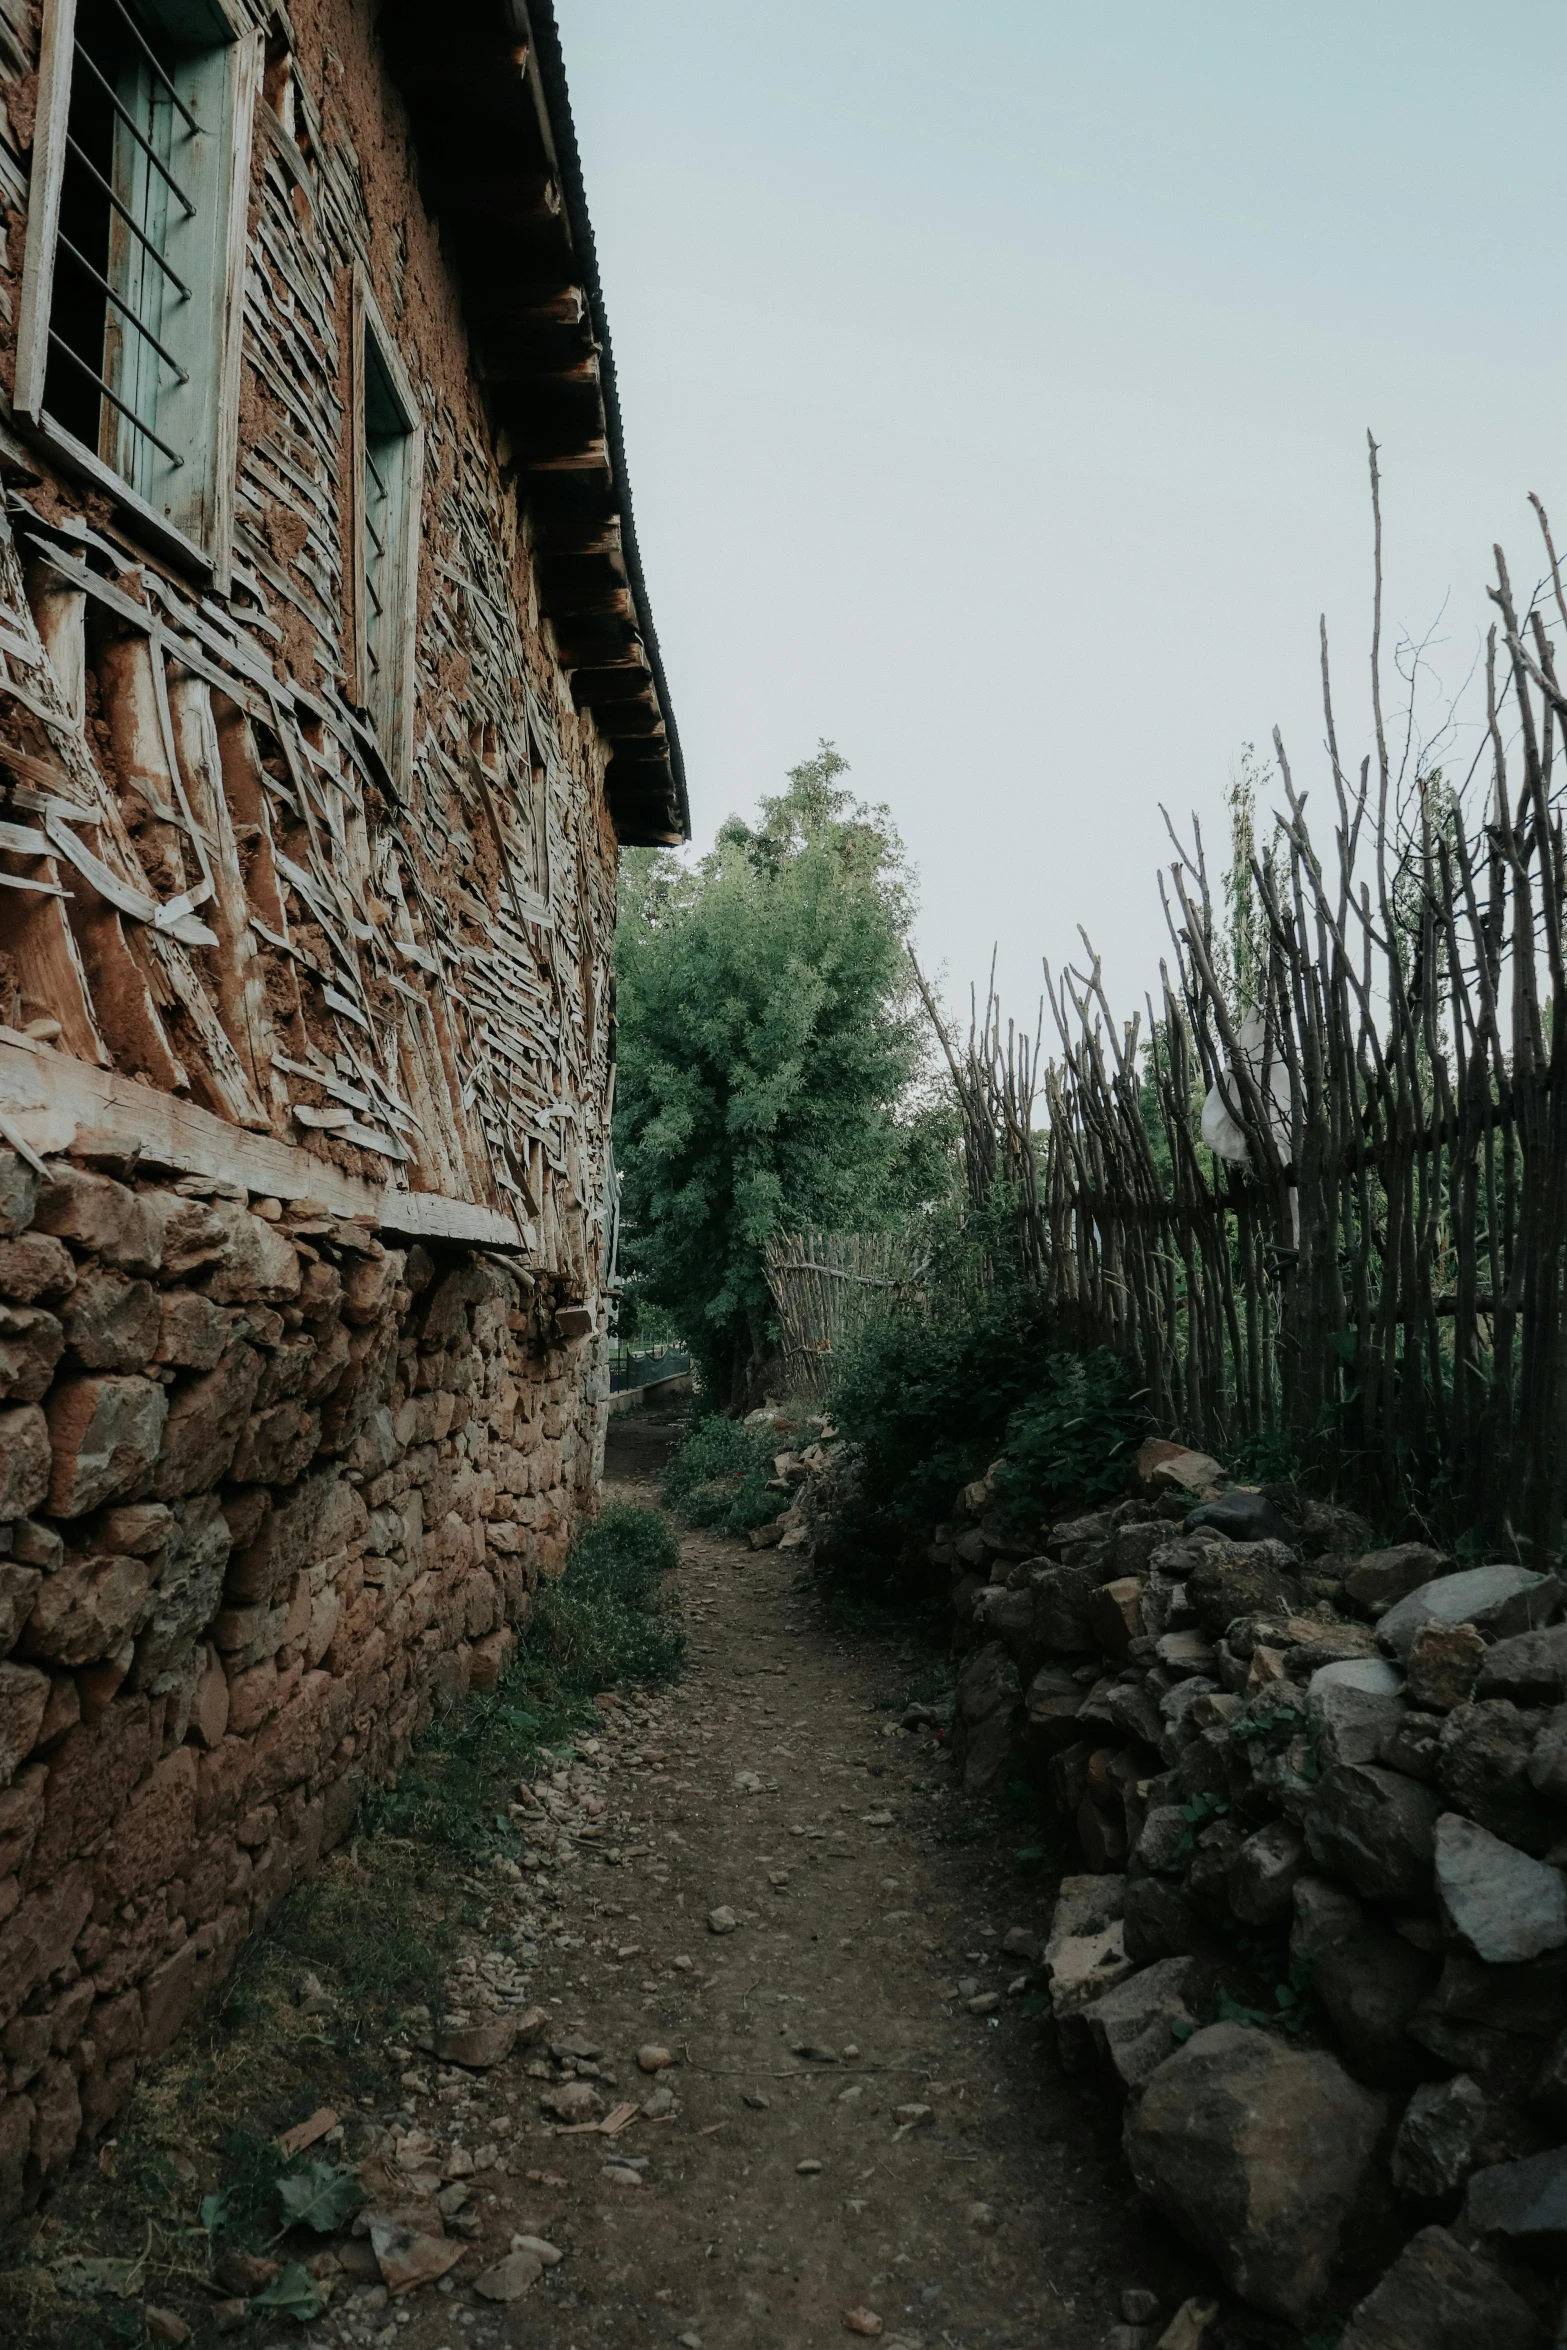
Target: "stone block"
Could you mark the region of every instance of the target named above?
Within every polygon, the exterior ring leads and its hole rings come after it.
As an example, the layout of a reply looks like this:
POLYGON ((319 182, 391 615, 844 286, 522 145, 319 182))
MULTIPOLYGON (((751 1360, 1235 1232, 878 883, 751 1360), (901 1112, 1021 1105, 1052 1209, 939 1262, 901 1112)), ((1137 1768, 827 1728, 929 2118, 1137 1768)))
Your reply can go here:
POLYGON ((88 1532, 95 1546, 103 1551, 149 1558, 162 1550, 175 1530, 176 1522, 173 1512, 160 1502, 138 1502, 111 1507, 94 1520, 88 1532))
POLYGON ((162 1265, 161 1232, 136 1192, 106 1176, 57 1161, 39 1189, 33 1219, 35 1229, 71 1243, 111 1267, 136 1275, 156 1274, 162 1265))
POLYGON ((169 1407, 165 1389, 156 1382, 133 1376, 101 1376, 67 1380, 56 1387, 50 1396, 47 1413, 52 1460, 47 1498, 49 1515, 69 1519, 111 1500, 134 1497, 145 1489, 158 1455, 169 1407))
POLYGON ((1381 1743, 1376 1758, 1390 1768, 1430 1785, 1437 1783, 1443 1716, 1434 1713, 1407 1712, 1393 1725, 1381 1743))
POLYGON ((1202 1629, 1217 1640, 1236 1617, 1257 1614, 1289 1615, 1297 1611, 1303 1598, 1295 1553, 1284 1544, 1272 1541, 1234 1543, 1200 1535, 1181 1547, 1197 1553, 1186 1575, 1186 1589, 1202 1629))
POLYGON ((1535 1854, 1545 1853, 1556 1839, 1559 1825, 1529 1775, 1538 1729, 1537 1716, 1521 1711, 1508 1700, 1484 1700, 1457 1706, 1447 1717, 1438 1746, 1438 1782, 1453 1808, 1461 1809, 1494 1834, 1535 1854))
POLYGON ((45 1309, 0 1304, 0 1401, 22 1404, 38 1402, 48 1387, 65 1345, 61 1322, 45 1309))
POLYGON ((1428 1623, 1472 1624, 1489 1639, 1497 1640, 1548 1625, 1562 1611, 1563 1587, 1557 1578, 1505 1563, 1447 1574, 1416 1589, 1387 1611, 1378 1624, 1378 1639, 1389 1652, 1405 1660, 1419 1630, 1428 1623))
POLYGON ((1085 1693, 1068 1668, 1045 1664, 1030 1682, 1026 1696, 1026 1718, 1022 1734, 1030 1750, 1048 1758, 1073 1745, 1079 1736, 1076 1718, 1085 1693))
POLYGON ((0 1237, 8 1238, 24 1231, 33 1219, 39 1188, 39 1179, 34 1168, 14 1150, 3 1148, 0 1152, 0 1237))
POLYGON ((1154 1499, 1164 1493, 1202 1494, 1222 1482, 1226 1474, 1222 1465, 1210 1456, 1170 1440, 1150 1438, 1140 1446, 1131 1467, 1135 1490, 1154 1499))
POLYGON ((15 2219, 23 2208, 25 2190, 26 2166, 31 2144, 34 2110, 31 2099, 24 2094, 0 2095, 0 2219, 15 2219))
POLYGON ((1408 1543, 1369 1552, 1346 1562, 1340 1585, 1344 1599, 1365 1615, 1379 1615, 1415 1591, 1436 1580, 1452 1568, 1453 1562, 1440 1552, 1420 1543, 1408 1543))
POLYGON ((48 1493, 52 1463, 48 1423, 42 1407, 33 1403, 0 1410, 0 1526, 36 1510, 48 1493))
POLYGON ((1363 2190, 1383 2118, 1383 2102, 1356 2084, 1329 2055, 1286 2048, 1264 2031, 1236 2024, 1217 2024, 1200 2031, 1155 2072, 1125 2128, 1125 2147, 1138 2187, 1217 2267, 1232 2291, 1265 2313, 1298 2322, 1319 2302, 1329 2278, 1343 2225, 1363 2190))
POLYGON ((1419 1627, 1410 1645, 1406 1663, 1407 1688, 1410 1702, 1421 1708, 1445 1713, 1473 1697, 1476 1677, 1486 1650, 1484 1638, 1472 1623, 1452 1624, 1433 1620, 1419 1627))
POLYGON ((991 1642, 972 1653, 958 1680, 953 1726, 954 1746, 962 1765, 965 1791, 982 1792, 995 1784, 1004 1770, 1020 1726, 1021 1707, 1017 1668, 1001 1643, 991 1642))
POLYGON ((1209 1530, 1237 1543, 1272 1539, 1294 1547, 1294 1530, 1275 1505, 1263 1492, 1237 1488, 1198 1505, 1184 1519, 1184 1530, 1190 1534, 1209 1530))
POLYGON ((1089 2034, 1107 2072, 1123 2095, 1140 2095, 1159 2067, 1178 2050, 1181 2035, 1195 2026, 1210 1994, 1210 1979, 1204 1963, 1192 1956, 1174 1956, 1144 1968, 1103 1992, 1083 2011, 1089 2034))
POLYGON ((1113 1873, 1063 1878, 1059 1888, 1045 1948, 1044 1965, 1050 1993, 1052 2015, 1058 2024, 1079 2014, 1101 1994, 1133 1972, 1133 1963, 1126 1953, 1123 1925, 1126 1882, 1113 1873))
POLYGON ((213 1201, 212 1212, 223 1227, 224 1239, 215 1267, 204 1283, 207 1294, 219 1304, 284 1303, 296 1297, 300 1286, 300 1260, 293 1246, 276 1227, 235 1201, 213 1201))
POLYGON ((78 1364, 90 1370, 117 1371, 139 1370, 155 1355, 160 1327, 159 1295, 150 1281, 135 1279, 91 1262, 82 1268, 75 1286, 61 1308, 61 1328, 78 1364))
POLYGON ((1567 1693, 1567 1623, 1538 1632, 1526 1633, 1502 1640, 1483 1653, 1474 1694, 1480 1699, 1505 1698, 1529 1705, 1557 1705, 1567 1693))
POLYGON ((218 1605, 230 1541, 227 1522, 215 1496, 204 1493, 178 1505, 149 1598, 149 1606, 137 1641, 136 1684, 144 1688, 181 1658, 195 1637, 210 1621, 218 1605))
POLYGON ((1301 1878, 1294 1888, 1294 1923, 1291 1936, 1291 1958, 1309 1968, 1313 1990, 1337 2032, 1353 2072, 1377 2086, 1408 2084, 1424 2069, 1417 2047, 1408 2037, 1409 2025, 1436 1978, 1435 1961, 1373 1919, 1352 1895, 1319 1879, 1301 1878))
POLYGON ((1460 1814, 1444 1813, 1435 1826, 1435 1870, 1437 1890, 1453 1928, 1478 1958, 1490 1964, 1515 1964, 1567 1946, 1567 1882, 1560 1871, 1532 1858, 1460 1814))
POLYGON ((67 1552, 58 1570, 44 1578, 22 1638, 24 1654, 56 1666, 76 1668, 116 1652, 138 1629, 145 1613, 153 1575, 152 1563, 143 1557, 67 1552))
POLYGON ((140 1194, 141 1209, 157 1239, 161 1273, 164 1281, 183 1281, 196 1271, 221 1260, 228 1246, 228 1228, 219 1207, 169 1191, 157 1190, 140 1194))
POLYGON ((1288 1820, 1271 1821, 1244 1839, 1230 1864, 1227 1889, 1229 1913, 1243 1925, 1264 1925, 1290 1909, 1294 1886, 1305 1862, 1304 1839, 1288 1820))
POLYGON ((9 1655, 17 1646, 43 1580, 41 1569, 0 1558, 0 1656, 9 1655))
POLYGON ((185 1871, 194 1837, 197 1787, 197 1758, 190 1748, 181 1746, 158 1763, 116 1821, 114 1834, 102 1863, 105 1881, 119 1901, 136 1900, 185 1871))
POLYGON ((161 1453, 152 1480, 152 1492, 165 1502, 209 1490, 227 1473, 244 1429, 263 1363, 257 1350, 236 1340, 214 1369, 180 1384, 173 1393, 161 1453))
POLYGON ((27 1882, 43 1885, 63 1871, 73 1856, 92 1851, 152 1763, 150 1703, 144 1696, 120 1697, 92 1722, 85 1720, 69 1731, 51 1753, 43 1824, 28 1867, 27 1882))
POLYGON ((1113 1657, 1124 1659, 1128 1655, 1131 1641, 1140 1636, 1142 1579, 1124 1575, 1104 1584, 1091 1597, 1086 1611, 1089 1625, 1102 1651, 1113 1657))
POLYGON ((157 1363, 200 1371, 215 1370, 228 1347, 234 1323, 233 1312, 191 1289, 180 1288, 164 1291, 159 1298, 160 1322, 154 1358, 157 1363))
POLYGON ((1436 1820, 1443 1806, 1435 1791, 1376 1764, 1339 1766, 1324 1775, 1305 1823, 1307 1846, 1318 1866, 1348 1882, 1369 1899, 1418 1900, 1430 1886, 1436 1820))
POLYGON ((1457 2193, 1471 2169, 1485 2123, 1487 2108, 1484 2093, 1470 2077, 1460 2074, 1443 2081, 1423 2083, 1413 2093, 1398 2132, 1391 2158, 1392 2179, 1399 2192, 1417 2201, 1437 2202, 1457 2193))
POLYGON ((193 1939, 187 1940, 149 1976, 141 1991, 143 2018, 142 2050, 146 2059, 151 2062, 167 2050, 194 2010, 201 1978, 202 1954, 193 1939))
POLYGON ((307 1467, 317 1445, 321 1428, 321 1414, 298 1399, 289 1399, 251 1416, 245 1425, 232 1461, 232 1473, 239 1481, 292 1485, 307 1467))
POLYGON ((1373 2291, 1355 2309, 1339 2342, 1339 2350, 1481 2350, 1481 2345, 1510 2350, 1543 2350, 1547 2334, 1529 2305, 1499 2272, 1445 2229, 1432 2226, 1413 2237, 1373 2291))
POLYGON ((1323 1665, 1310 1677, 1307 1693, 1307 1713, 1321 1766, 1326 1767, 1374 1762, 1386 1737, 1396 1729, 1405 1712, 1399 1676, 1383 1659, 1377 1658, 1323 1665))
POLYGON ((91 1871, 80 1861, 24 1897, 0 1931, 0 2024, 7 2023, 40 1984, 65 1963, 93 1905, 91 1871))
POLYGON ((1019 1637, 1020 1650, 1026 1648, 1032 1660, 1054 1652, 1095 1652, 1100 1645, 1088 1612, 1098 1589, 1097 1573, 1089 1566, 1051 1565, 1031 1568, 1026 1593, 1028 1612, 1027 1628, 1019 1637))
POLYGON ((33 1667, 14 1661, 0 1664, 0 1788, 7 1788, 36 1742, 50 1694, 49 1675, 33 1667))
POLYGON ((1523 2248, 1558 2254, 1567 2246, 1567 2150, 1567 2146, 1520 2160, 1487 2166, 1470 2174, 1463 2213, 1466 2225, 1479 2235, 1491 2235, 1523 2248))
POLYGON ((75 2073, 69 2063, 57 2057, 45 2065, 28 2089, 36 2109, 30 2151, 40 2178, 46 2181, 64 2170, 76 2145, 83 2120, 75 2073))
POLYGON ((24 1871, 43 1820, 44 1793, 48 1775, 46 1763, 37 1760, 18 1772, 10 1785, 0 1789, 0 1879, 11 1878, 24 1871))
POLYGON ((61 1241, 41 1233, 28 1233, 19 1238, 0 1239, 0 1296, 16 1304, 30 1304, 62 1298, 72 1289, 77 1276, 75 1261, 61 1241))
MULTIPOLYGON (((406 1260, 403 1252, 384 1248, 378 1257, 360 1256, 350 1262, 341 1279, 341 1309, 345 1318, 357 1327, 373 1324, 392 1308, 396 1290, 402 1278, 406 1260)), ((430 1322, 426 1317, 426 1343, 437 1343, 429 1339, 430 1322)))

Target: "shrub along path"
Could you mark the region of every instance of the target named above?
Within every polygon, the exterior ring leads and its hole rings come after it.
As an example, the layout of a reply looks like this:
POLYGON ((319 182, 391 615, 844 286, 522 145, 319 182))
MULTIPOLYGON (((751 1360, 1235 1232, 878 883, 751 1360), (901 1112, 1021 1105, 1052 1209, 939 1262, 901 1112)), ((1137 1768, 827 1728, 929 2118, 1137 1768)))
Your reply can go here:
MULTIPOLYGON (((1189 2255, 1130 2197, 1115 2112, 1093 2088, 1062 2078, 1029 1957, 1004 1948, 1010 1929, 1040 1930, 1055 1887, 1049 1867, 1017 1853, 1033 1831, 966 1803, 932 1735, 899 1726, 910 1693, 928 1694, 936 1659, 886 1625, 836 1632, 787 1553, 689 1532, 669 1581, 690 1641, 685 1673, 659 1690, 602 1700, 594 1720, 517 1783, 523 1865, 473 1846, 463 1905, 431 1901, 418 1844, 420 1772, 404 1773, 404 1815, 331 1863, 290 1926, 287 1905, 220 2014, 144 2084, 114 2146, 63 2184, 0 2291, 19 2338, 64 2349, 119 2340, 405 2346, 405 2350, 617 2350, 647 2342, 715 2350, 800 2350, 854 2333, 932 2350, 1098 2350, 1133 2287, 1168 2317, 1200 2281, 1189 2255), (437 2045, 408 2008, 423 1968, 480 2026, 437 2045), (274 2135, 326 2103, 330 2112, 279 2194, 274 2135), (354 2236, 352 2210, 366 2192, 410 2232, 354 2236), (525 2019, 518 2045, 488 2065, 495 2015, 525 2019), (422 2279, 388 2298, 375 2256, 422 2279), (277 2226, 316 2192, 318 2229, 277 2226), (577 2127, 627 2109, 612 2135, 577 2127)), ((669 1430, 639 1414, 614 1425, 607 1498, 652 1508, 669 1430)), ((474 1801, 494 1804, 493 1766, 468 1765, 474 1801)))

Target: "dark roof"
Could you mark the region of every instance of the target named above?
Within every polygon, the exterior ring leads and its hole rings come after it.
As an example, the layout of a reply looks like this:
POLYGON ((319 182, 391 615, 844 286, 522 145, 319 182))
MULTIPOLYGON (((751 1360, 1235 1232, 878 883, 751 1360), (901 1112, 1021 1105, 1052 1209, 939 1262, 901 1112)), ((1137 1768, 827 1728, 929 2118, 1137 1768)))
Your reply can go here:
POLYGON ((550 0, 451 0, 434 13, 420 0, 386 0, 378 21, 390 68, 411 117, 421 189, 460 281, 477 365, 496 427, 504 431, 532 525, 541 599, 578 707, 590 711, 609 748, 607 784, 611 814, 623 845, 646 845, 688 838, 690 823, 683 765, 637 546, 612 353, 553 7, 550 0))

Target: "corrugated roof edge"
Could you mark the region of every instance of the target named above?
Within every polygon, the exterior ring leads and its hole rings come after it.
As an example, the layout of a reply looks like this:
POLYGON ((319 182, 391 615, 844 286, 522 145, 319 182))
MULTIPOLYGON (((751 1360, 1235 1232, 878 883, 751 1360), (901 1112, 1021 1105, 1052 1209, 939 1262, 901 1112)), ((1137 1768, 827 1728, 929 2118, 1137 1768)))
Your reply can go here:
POLYGON ((636 531, 624 443, 616 372, 561 47, 552 0, 527 0, 527 9, 549 113, 572 241, 580 260, 584 289, 590 304, 595 338, 600 348, 601 390, 622 535, 622 552, 636 604, 637 615, 664 720, 683 833, 689 840, 691 827, 684 763, 656 630, 653 624, 636 531))

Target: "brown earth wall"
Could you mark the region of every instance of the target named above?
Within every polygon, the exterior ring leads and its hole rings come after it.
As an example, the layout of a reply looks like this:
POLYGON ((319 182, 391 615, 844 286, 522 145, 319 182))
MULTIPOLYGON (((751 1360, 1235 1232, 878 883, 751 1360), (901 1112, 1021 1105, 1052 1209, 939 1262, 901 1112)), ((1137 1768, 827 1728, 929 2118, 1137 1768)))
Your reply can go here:
POLYGON ((103 1157, 50 1162, 45 1179, 0 1149, 0 2214, 23 2208, 126 2101, 139 2062, 160 2054, 292 1884, 348 1829, 364 1785, 389 1777, 439 1700, 498 1678, 541 1577, 558 1571, 594 1466, 591 1344, 558 1335, 555 1282, 473 1251, 386 1246, 366 1224, 200 1179, 160 1180, 103 1157))

